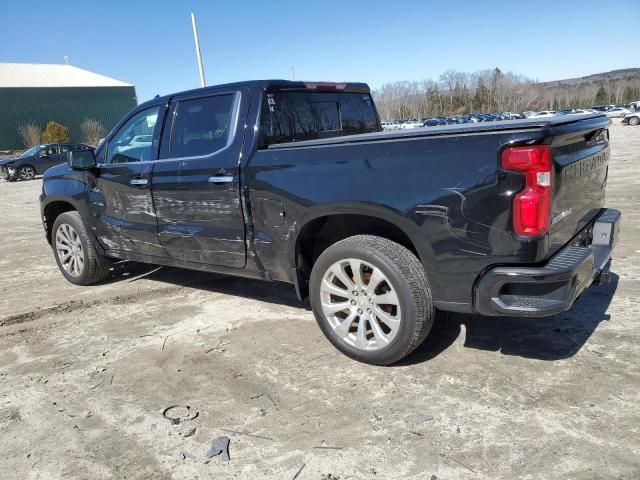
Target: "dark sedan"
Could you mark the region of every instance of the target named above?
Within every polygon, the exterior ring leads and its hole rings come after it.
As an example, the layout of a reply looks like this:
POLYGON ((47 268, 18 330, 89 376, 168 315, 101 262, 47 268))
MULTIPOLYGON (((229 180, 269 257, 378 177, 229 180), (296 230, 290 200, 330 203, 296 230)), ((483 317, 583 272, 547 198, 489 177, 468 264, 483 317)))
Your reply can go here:
POLYGON ((65 162, 66 152, 73 151, 79 151, 92 149, 92 147, 82 144, 73 144, 65 143, 63 144, 50 144, 35 146, 25 152, 20 156, 15 158, 8 158, 0 161, 0 175, 8 181, 23 180, 31 180, 37 175, 42 173, 49 168, 65 162))

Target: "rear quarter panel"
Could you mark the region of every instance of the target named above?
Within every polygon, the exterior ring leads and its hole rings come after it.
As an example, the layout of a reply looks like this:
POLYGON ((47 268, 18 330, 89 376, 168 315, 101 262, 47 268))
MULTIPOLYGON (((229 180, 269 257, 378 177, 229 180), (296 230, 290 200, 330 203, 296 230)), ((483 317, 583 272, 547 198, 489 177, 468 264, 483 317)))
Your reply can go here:
POLYGON ((430 279, 436 301, 460 305, 460 311, 471 304, 471 288, 478 274, 490 265, 498 263, 537 262, 546 256, 547 240, 517 241, 510 232, 511 196, 522 186, 521 179, 498 170, 498 152, 505 144, 529 141, 542 141, 545 137, 541 129, 504 132, 448 135, 319 146, 268 149, 256 151, 246 168, 255 234, 256 251, 265 268, 274 272, 276 278, 287 279, 288 269, 295 265, 295 243, 298 234, 307 222, 321 216, 339 213, 355 213, 387 219, 403 230, 413 242, 430 279))

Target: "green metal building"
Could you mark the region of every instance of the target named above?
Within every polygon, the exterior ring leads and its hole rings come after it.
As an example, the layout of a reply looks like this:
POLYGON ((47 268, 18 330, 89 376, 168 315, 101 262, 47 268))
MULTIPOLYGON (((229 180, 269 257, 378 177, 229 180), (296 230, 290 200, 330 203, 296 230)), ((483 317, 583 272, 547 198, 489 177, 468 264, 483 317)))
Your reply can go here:
POLYGON ((33 123, 44 130, 48 121, 55 121, 70 129, 73 142, 82 142, 80 126, 85 119, 99 120, 108 132, 129 110, 137 105, 135 86, 66 64, 40 64, 0 63, 0 150, 13 150, 25 147, 19 132, 21 126, 33 123))

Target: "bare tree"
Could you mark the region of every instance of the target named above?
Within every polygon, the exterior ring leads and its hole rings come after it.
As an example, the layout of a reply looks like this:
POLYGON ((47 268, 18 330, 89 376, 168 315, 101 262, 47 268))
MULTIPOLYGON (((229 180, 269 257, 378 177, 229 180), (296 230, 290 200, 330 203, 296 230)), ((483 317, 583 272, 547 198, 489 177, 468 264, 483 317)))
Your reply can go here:
POLYGON ((82 123, 80 127, 81 128, 82 142, 89 145, 97 145, 101 138, 103 138, 106 132, 106 130, 103 124, 97 120, 93 119, 85 119, 82 123))
POLYGON ((382 85, 380 89, 373 92, 380 115, 384 120, 417 118, 497 111, 521 112, 531 110, 575 108, 584 108, 603 103, 627 103, 640 100, 640 75, 631 73, 625 76, 604 74, 598 75, 596 79, 588 77, 545 83, 511 72, 504 72, 496 68, 470 73, 449 70, 440 75, 438 83, 431 80, 416 82, 401 81, 382 85))
POLYGON ((42 129, 36 125, 32 123, 24 125, 19 128, 19 133, 22 139, 23 143, 26 148, 30 148, 39 144, 41 139, 42 129))

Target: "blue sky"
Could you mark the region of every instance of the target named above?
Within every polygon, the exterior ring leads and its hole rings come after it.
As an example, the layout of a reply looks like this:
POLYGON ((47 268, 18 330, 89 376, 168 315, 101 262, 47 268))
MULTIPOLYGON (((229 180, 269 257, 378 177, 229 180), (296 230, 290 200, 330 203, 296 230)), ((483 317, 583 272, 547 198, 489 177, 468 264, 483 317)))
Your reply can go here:
POLYGON ((474 71, 498 66, 505 71, 512 71, 545 81, 631 67, 640 67, 640 0, 557 0, 517 1, 472 0, 303 1, 260 1, 246 0, 231 2, 183 0, 179 1, 114 0, 4 1, 0 11, 0 62, 62 63, 66 54, 73 65, 135 84, 140 102, 157 94, 166 94, 199 86, 189 12, 196 12, 208 84, 259 78, 289 78, 291 65, 295 67, 296 79, 367 82, 374 88, 388 81, 434 79, 447 69, 474 71))

